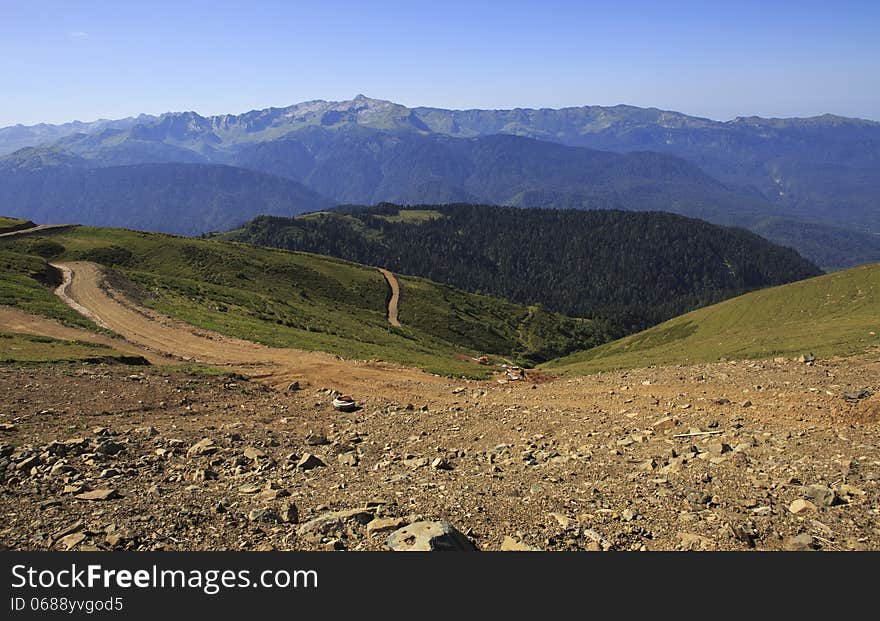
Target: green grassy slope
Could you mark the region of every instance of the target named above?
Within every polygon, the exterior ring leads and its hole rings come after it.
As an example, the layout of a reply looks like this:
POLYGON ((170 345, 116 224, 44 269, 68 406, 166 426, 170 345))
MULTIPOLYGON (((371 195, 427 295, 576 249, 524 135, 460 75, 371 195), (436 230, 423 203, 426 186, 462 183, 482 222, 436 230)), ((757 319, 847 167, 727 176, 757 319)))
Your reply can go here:
POLYGON ((683 315, 644 331, 590 350, 573 354, 546 364, 547 368, 571 374, 583 374, 605 370, 659 365, 701 363, 729 359, 763 358, 812 352, 821 357, 852 354, 880 344, 880 264, 872 264, 747 294, 683 315))
POLYGON ((27 220, 0 216, 0 233, 14 231, 29 227, 33 225, 33 222, 27 220))
POLYGON ((0 302, 75 323, 77 319, 32 277, 45 267, 45 260, 91 260, 111 267, 138 286, 144 304, 169 315, 201 327, 274 346, 326 351, 348 358, 386 360, 417 366, 436 373, 485 376, 486 369, 460 359, 463 355, 498 354, 524 362, 540 360, 601 342, 596 324, 547 313, 486 296, 469 294, 421 279, 403 278, 400 308, 404 328, 391 328, 386 319, 387 284, 381 274, 372 268, 332 258, 224 242, 193 239, 123 230, 82 227, 67 232, 0 243, 0 250, 10 263, 22 264, 14 276, 0 275, 0 302))
POLYGON ((52 288, 60 283, 60 275, 53 270, 42 257, 34 254, 29 241, 20 240, 15 242, 15 249, 9 248, 14 244, 7 240, 0 240, 0 305, 13 306, 30 313, 55 319, 67 325, 95 330, 99 329, 94 323, 72 310, 53 294, 52 288))
POLYGON ((0 331, 0 363, 7 364, 11 363, 22 364, 57 362, 118 362, 130 364, 146 364, 145 360, 139 357, 121 353, 103 345, 79 341, 65 340, 33 335, 4 333, 0 331))

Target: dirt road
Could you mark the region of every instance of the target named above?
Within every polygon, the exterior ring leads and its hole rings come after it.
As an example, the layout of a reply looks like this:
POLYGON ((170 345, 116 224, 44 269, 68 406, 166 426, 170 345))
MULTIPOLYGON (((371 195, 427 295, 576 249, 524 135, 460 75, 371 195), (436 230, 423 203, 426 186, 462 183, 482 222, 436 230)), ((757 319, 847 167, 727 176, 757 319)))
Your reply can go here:
POLYGON ((398 318, 398 310, 400 289, 399 284, 396 278, 389 270, 382 268, 377 269, 385 278, 391 290, 391 296, 388 303, 388 309, 387 314, 389 323, 393 326, 400 327, 401 325, 398 318))
POLYGON ((0 239, 5 238, 21 237, 39 233, 53 232, 58 232, 72 228, 79 225, 61 224, 48 224, 46 225, 39 225, 26 229, 8 232, 4 233, 0 233, 0 239))
POLYGON ((103 268, 87 261, 53 264, 65 273, 64 281, 55 293, 74 309, 124 338, 128 342, 157 356, 227 368, 274 386, 283 386, 295 380, 355 392, 366 387, 374 389, 393 384, 409 383, 436 384, 440 379, 417 370, 379 362, 371 363, 343 360, 331 354, 290 349, 274 348, 201 329, 173 319, 141 306, 107 284, 103 268))

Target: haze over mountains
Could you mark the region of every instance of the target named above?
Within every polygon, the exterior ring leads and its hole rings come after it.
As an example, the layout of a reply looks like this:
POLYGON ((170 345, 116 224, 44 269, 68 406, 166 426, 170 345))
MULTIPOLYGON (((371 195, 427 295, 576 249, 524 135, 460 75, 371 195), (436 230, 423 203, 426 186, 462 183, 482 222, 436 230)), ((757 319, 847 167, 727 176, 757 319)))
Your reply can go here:
POLYGON ((0 182, 0 203, 5 213, 33 218, 137 227, 189 234, 231 227, 261 213, 290 216, 339 203, 371 204, 386 201, 408 204, 458 202, 491 203, 527 207, 669 211, 718 223, 746 227, 778 243, 793 246, 820 266, 835 267, 880 260, 880 210, 875 197, 880 195, 880 123, 827 115, 808 119, 739 118, 725 123, 656 109, 590 106, 557 110, 452 110, 413 108, 360 96, 348 102, 312 102, 233 115, 205 117, 189 112, 94 123, 0 129, 0 182), (126 178, 109 191, 99 177, 126 178), (205 186, 206 165, 217 182, 205 186), (204 218, 193 205, 210 204, 204 218), (161 179, 161 197, 151 186, 161 179), (161 163, 165 168, 131 169, 161 163), (139 209, 149 200, 152 210, 139 209))

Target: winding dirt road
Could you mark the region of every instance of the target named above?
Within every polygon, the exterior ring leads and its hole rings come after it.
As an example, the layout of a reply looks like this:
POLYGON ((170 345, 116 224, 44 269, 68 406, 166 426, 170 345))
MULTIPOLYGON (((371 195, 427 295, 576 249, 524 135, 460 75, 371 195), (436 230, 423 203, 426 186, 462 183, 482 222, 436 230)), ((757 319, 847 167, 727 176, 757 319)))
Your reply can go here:
POLYGON ((395 276, 389 270, 382 268, 377 268, 380 273, 384 276, 391 290, 391 296, 388 303, 387 315, 389 323, 395 327, 401 327, 398 317, 398 312, 400 289, 399 284, 395 276))
POLYGON ((431 385, 440 382, 439 378, 417 370, 381 362, 346 361, 327 353, 275 348, 205 330, 176 320, 139 305, 107 282, 103 268, 89 261, 52 264, 64 273, 64 280, 55 293, 72 308, 122 337, 129 343, 157 358, 200 363, 225 368, 277 387, 285 386, 295 380, 351 391, 359 389, 419 384, 431 385))

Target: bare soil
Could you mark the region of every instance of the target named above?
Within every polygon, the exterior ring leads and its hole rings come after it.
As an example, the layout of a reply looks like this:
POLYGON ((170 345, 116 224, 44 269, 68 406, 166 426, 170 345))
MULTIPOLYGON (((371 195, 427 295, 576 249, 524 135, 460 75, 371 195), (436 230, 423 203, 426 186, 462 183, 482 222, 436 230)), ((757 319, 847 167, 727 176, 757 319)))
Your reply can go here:
POLYGON ((393 273, 386 269, 382 268, 377 268, 380 273, 385 277, 390 289, 390 297, 388 303, 388 307, 387 314, 390 325, 397 327, 401 326, 398 316, 398 312, 400 292, 399 283, 393 273))

